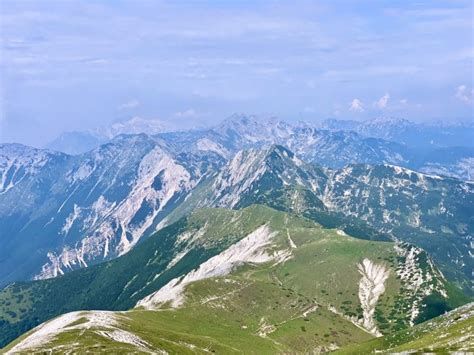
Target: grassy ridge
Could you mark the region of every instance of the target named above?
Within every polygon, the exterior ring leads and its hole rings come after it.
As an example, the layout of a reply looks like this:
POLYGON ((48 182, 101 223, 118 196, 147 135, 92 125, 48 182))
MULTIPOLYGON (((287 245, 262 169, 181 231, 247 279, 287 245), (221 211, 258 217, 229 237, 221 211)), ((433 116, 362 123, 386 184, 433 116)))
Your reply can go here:
MULTIPOLYGON (((358 296, 360 275, 356 267, 365 257, 392 270, 386 284, 386 290, 379 300, 376 309, 376 322, 382 332, 391 333, 408 326, 408 314, 398 307, 398 301, 403 295, 403 286, 395 273, 400 261, 391 242, 363 240, 350 237, 337 230, 323 228, 312 222, 261 206, 254 206, 238 211, 204 209, 162 231, 126 255, 96 268, 96 272, 104 272, 103 288, 109 288, 112 295, 119 294, 107 305, 82 296, 84 307, 91 309, 127 309, 132 303, 162 286, 165 280, 185 273, 203 261, 223 250, 263 224, 278 232, 273 241, 272 249, 291 249, 292 258, 281 264, 243 265, 227 276, 202 280, 191 284, 186 288, 184 308, 173 309, 164 304, 159 311, 133 310, 116 314, 120 321, 119 328, 139 337, 153 348, 182 353, 212 351, 228 353, 240 351, 255 353, 326 351, 369 340, 374 337, 351 322, 350 317, 360 318, 362 312, 358 296), (194 244, 189 254, 167 271, 166 267, 176 254, 166 254, 176 249, 177 237, 187 230, 198 231, 206 225, 206 231, 201 242, 194 244), (122 280, 121 273, 129 275, 122 280), (167 251, 159 249, 168 245, 167 251), (93 307, 99 304, 104 308, 93 307)), ((65 329, 40 350, 65 347, 78 350, 125 352, 135 351, 132 345, 115 342, 99 334, 99 330, 93 327, 89 329, 65 329)), ((91 272, 92 268, 71 273, 61 278, 32 284, 62 283, 64 278, 91 272)), ((83 284, 85 294, 96 296, 105 289, 90 286, 83 284)), ((34 302, 28 314, 39 312, 34 302)), ((5 300, 7 296, 4 289, 0 300, 5 300)), ((8 298, 15 297, 10 289, 8 298)), ((8 349, 20 341, 18 338, 8 349)))
MULTIPOLYGON (((131 252, 112 261, 71 272, 57 278, 39 281, 15 283, 0 291, 0 346, 4 346, 20 334, 45 321, 63 313, 79 310, 97 309, 106 310, 126 310, 134 306, 138 300, 160 288, 172 279, 190 271, 214 255, 225 249, 263 224, 269 222, 277 229, 282 227, 283 214, 262 206, 253 206, 243 211, 229 211, 221 209, 203 209, 165 228, 134 248, 131 252), (194 233, 205 227, 205 233, 199 242, 192 245, 184 244, 176 246, 177 238, 185 232, 194 233), (178 253, 189 247, 189 252, 172 268, 167 269, 168 264, 178 253)), ((298 219, 298 224, 312 223, 298 219)))

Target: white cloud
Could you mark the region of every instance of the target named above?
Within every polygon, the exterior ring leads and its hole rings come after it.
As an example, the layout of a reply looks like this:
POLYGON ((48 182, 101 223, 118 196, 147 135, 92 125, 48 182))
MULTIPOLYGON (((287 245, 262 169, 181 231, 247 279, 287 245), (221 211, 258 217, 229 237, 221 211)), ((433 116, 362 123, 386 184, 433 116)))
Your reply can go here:
POLYGON ((125 103, 118 106, 118 109, 121 110, 126 110, 134 108, 140 105, 140 103, 138 100, 134 99, 132 99, 125 103))
POLYGON ((465 84, 461 85, 456 88, 456 92, 455 97, 461 101, 465 103, 470 103, 473 101, 474 91, 474 90, 469 90, 465 84))
POLYGON ((354 98, 351 103, 350 106, 350 111, 357 112, 364 112, 364 105, 360 99, 354 98))
POLYGON ((96 65, 100 65, 107 64, 110 62, 108 60, 100 58, 95 58, 97 59, 93 59, 85 60, 86 65, 87 64, 96 65))
POLYGON ((175 113, 174 116, 178 118, 192 118, 197 116, 197 112, 193 109, 191 108, 192 109, 183 110, 185 111, 180 111, 175 113))
POLYGON ((387 92, 386 94, 382 96, 379 100, 374 103, 374 107, 381 109, 383 109, 387 108, 388 102, 390 98, 390 96, 387 92))

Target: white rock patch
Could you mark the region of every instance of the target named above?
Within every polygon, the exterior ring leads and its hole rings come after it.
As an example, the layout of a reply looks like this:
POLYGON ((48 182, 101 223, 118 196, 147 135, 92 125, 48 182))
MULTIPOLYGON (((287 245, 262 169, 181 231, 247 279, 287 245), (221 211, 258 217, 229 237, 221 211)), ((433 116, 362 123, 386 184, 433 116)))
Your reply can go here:
POLYGON ((220 155, 225 158, 229 158, 231 154, 227 149, 220 144, 213 141, 207 138, 203 138, 199 140, 196 143, 197 148, 202 151, 209 151, 214 152, 220 155))
POLYGON ((398 256, 404 257, 404 262, 399 264, 397 270, 397 274, 400 278, 404 289, 407 291, 410 302, 409 314, 410 316, 409 321, 411 326, 415 325, 415 321, 419 314, 422 303, 424 298, 436 292, 446 298, 448 297, 443 284, 444 277, 442 273, 437 269, 429 258, 427 259, 428 263, 428 267, 424 270, 420 267, 419 258, 424 250, 411 245, 403 243, 398 243, 394 246, 398 256))
MULTIPOLYGON (((103 336, 111 339, 116 342, 130 344, 141 350, 147 351, 150 347, 150 344, 149 344, 139 337, 129 332, 119 329, 112 330, 108 330, 98 331, 97 333, 103 336)), ((153 349, 153 354, 167 354, 167 352, 159 349, 153 349)))
MULTIPOLYGON (((130 184, 127 196, 119 201, 107 201, 103 195, 92 204, 74 208, 64 222, 61 232, 66 236, 70 231, 72 226, 77 224, 84 237, 76 242, 67 244, 62 250, 50 250, 48 254, 49 261, 44 264, 40 272, 35 275, 34 279, 44 279, 58 276, 68 270, 87 266, 87 261, 122 255, 130 250, 153 224, 166 207, 177 197, 189 191, 198 183, 200 176, 192 177, 188 170, 160 147, 156 146, 142 158, 138 167, 127 167, 136 175, 130 184), (137 213, 144 204, 150 210, 144 218, 138 223, 133 222, 137 213), (160 179, 161 185, 159 189, 155 189, 154 184, 156 178, 160 179)), ((67 203, 68 197, 59 210, 67 203)), ((102 183, 100 178, 95 185, 102 183)), ((114 179, 109 186, 116 183, 114 179)))
POLYGON ((50 341, 62 330, 72 323, 80 318, 80 312, 72 312, 60 316, 46 323, 41 324, 33 330, 32 334, 9 350, 6 354, 13 354, 19 352, 24 351, 35 348, 50 341))
POLYGON ((78 205, 74 204, 73 211, 67 218, 61 230, 61 231, 65 237, 68 233, 77 218, 80 217, 81 212, 81 208, 78 205))
POLYGON ((297 247, 296 245, 292 239, 289 233, 288 228, 287 230, 287 234, 288 242, 291 248, 292 249, 296 249, 297 247))
POLYGON ((276 252, 271 255, 266 252, 265 247, 270 245, 271 240, 277 235, 277 232, 272 232, 267 225, 260 227, 250 234, 218 255, 211 258, 183 277, 173 279, 161 289, 139 301, 136 306, 141 306, 147 309, 154 309, 158 306, 167 302, 171 302, 171 307, 179 307, 183 302, 183 297, 182 293, 187 285, 193 282, 213 277, 227 275, 237 266, 247 263, 264 263, 273 260, 280 262, 288 258, 289 251, 285 250, 276 252))
POLYGON ((362 309, 363 309, 363 317, 362 326, 368 331, 376 336, 380 336, 382 335, 377 328, 374 319, 375 308, 379 298, 385 291, 385 282, 389 275, 389 270, 386 269, 384 265, 374 263, 370 260, 366 258, 362 263, 358 265, 358 269, 362 277, 359 283, 359 297, 362 309))
MULTIPOLYGON (((32 352, 36 349, 43 347, 53 340, 60 334, 66 331, 84 329, 103 328, 96 331, 97 334, 110 338, 118 342, 130 344, 143 351, 148 351, 152 347, 141 338, 127 331, 117 328, 119 324, 117 316, 114 312, 102 311, 78 311, 64 314, 50 321, 44 323, 33 329, 32 333, 25 339, 13 347, 7 354, 14 354, 20 352, 32 352), (83 318, 87 321, 71 326, 69 325, 83 318)), ((154 351, 159 353, 159 350, 154 351)))

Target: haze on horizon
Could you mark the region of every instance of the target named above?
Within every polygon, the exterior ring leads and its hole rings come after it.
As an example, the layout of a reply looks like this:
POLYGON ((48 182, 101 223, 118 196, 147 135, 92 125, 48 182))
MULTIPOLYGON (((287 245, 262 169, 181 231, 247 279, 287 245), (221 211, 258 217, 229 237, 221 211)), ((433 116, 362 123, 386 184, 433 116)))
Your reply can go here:
POLYGON ((19 1, 5 0, 0 3, 0 81, 0 142, 17 142, 40 146, 64 131, 89 129, 130 117, 157 118, 179 125, 198 127, 220 121, 236 111, 277 116, 288 121, 301 120, 315 121, 330 117, 359 120, 383 116, 397 116, 417 121, 440 120, 473 120, 473 67, 474 49, 473 4, 470 0, 405 2, 381 1, 225 1, 19 1))

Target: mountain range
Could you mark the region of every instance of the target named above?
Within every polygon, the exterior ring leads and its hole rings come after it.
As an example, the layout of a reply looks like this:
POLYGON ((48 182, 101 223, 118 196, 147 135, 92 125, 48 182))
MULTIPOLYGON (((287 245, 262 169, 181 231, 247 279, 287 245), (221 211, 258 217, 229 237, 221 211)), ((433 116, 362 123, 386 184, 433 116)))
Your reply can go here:
POLYGON ((320 128, 335 131, 353 131, 364 137, 372 137, 384 139, 420 148, 443 148, 457 146, 474 147, 474 143, 472 137, 474 134, 474 122, 472 121, 450 123, 446 120, 441 122, 434 122, 416 123, 402 118, 386 117, 362 121, 329 119, 322 122, 319 126, 320 128))
POLYGON ((372 166, 361 164, 332 169, 303 162, 288 149, 277 145, 240 151, 228 162, 213 150, 204 152, 187 145, 189 151, 183 152, 181 147, 169 146, 159 138, 142 135, 120 136, 97 149, 78 157, 12 145, 1 146, 4 170, 0 187, 0 218, 2 249, 2 283, 29 278, 37 279, 54 277, 68 271, 127 253, 143 237, 165 224, 168 219, 200 207, 217 207, 236 208, 254 203, 264 203, 283 210, 293 210, 326 225, 351 223, 366 234, 367 227, 405 240, 418 242, 421 247, 433 250, 434 257, 463 284, 464 275, 469 275, 471 264, 469 251, 474 201, 474 185, 454 179, 429 176, 391 165, 372 166))
POLYGON ((356 121, 328 120, 318 124, 301 123, 292 124, 273 118, 262 118, 241 114, 235 114, 223 122, 209 129, 178 131, 165 122, 158 120, 147 120, 136 117, 127 121, 114 123, 110 126, 91 131, 65 133, 46 145, 47 149, 75 155, 87 152, 123 133, 133 134, 144 133, 152 136, 156 135, 181 149, 189 149, 189 145, 200 150, 210 150, 228 158, 239 150, 271 144, 280 144, 286 146, 307 161, 335 168, 342 167, 349 163, 394 164, 430 174, 454 177, 465 180, 472 180, 474 175, 474 148, 471 138, 474 134, 474 126, 470 124, 437 125, 416 123, 401 119, 379 119, 360 122, 356 121))
POLYGON ((107 142, 120 134, 139 134, 141 133, 156 134, 174 130, 170 124, 160 120, 154 119, 146 119, 136 116, 129 119, 115 121, 108 125, 102 126, 98 128, 84 131, 74 131, 64 132, 47 144, 44 148, 61 152, 68 154, 75 155, 87 152, 107 142))
MULTIPOLYGON (((433 334, 446 316, 429 327, 424 323, 472 300, 472 236, 474 232, 474 187, 468 162, 463 171, 458 166, 474 148, 436 144, 428 148, 366 135, 355 123, 342 123, 343 129, 336 129, 333 122, 324 129, 301 123, 293 125, 276 119, 260 120, 253 116, 235 115, 211 129, 182 131, 155 132, 105 135, 80 154, 69 154, 49 149, 38 149, 16 144, 0 144, 0 301, 0 347, 25 334, 3 349, 15 352, 80 350, 123 352, 252 352, 323 352, 336 350, 373 351, 380 345, 386 350, 413 346, 398 339, 409 329, 429 329, 433 334), (201 327, 189 327, 200 320, 205 324, 201 327)), ((463 350, 462 333, 449 329, 453 350, 463 350)), ((472 311, 462 311, 462 329, 473 323, 472 311)), ((418 330, 406 338, 428 346, 418 330)))

